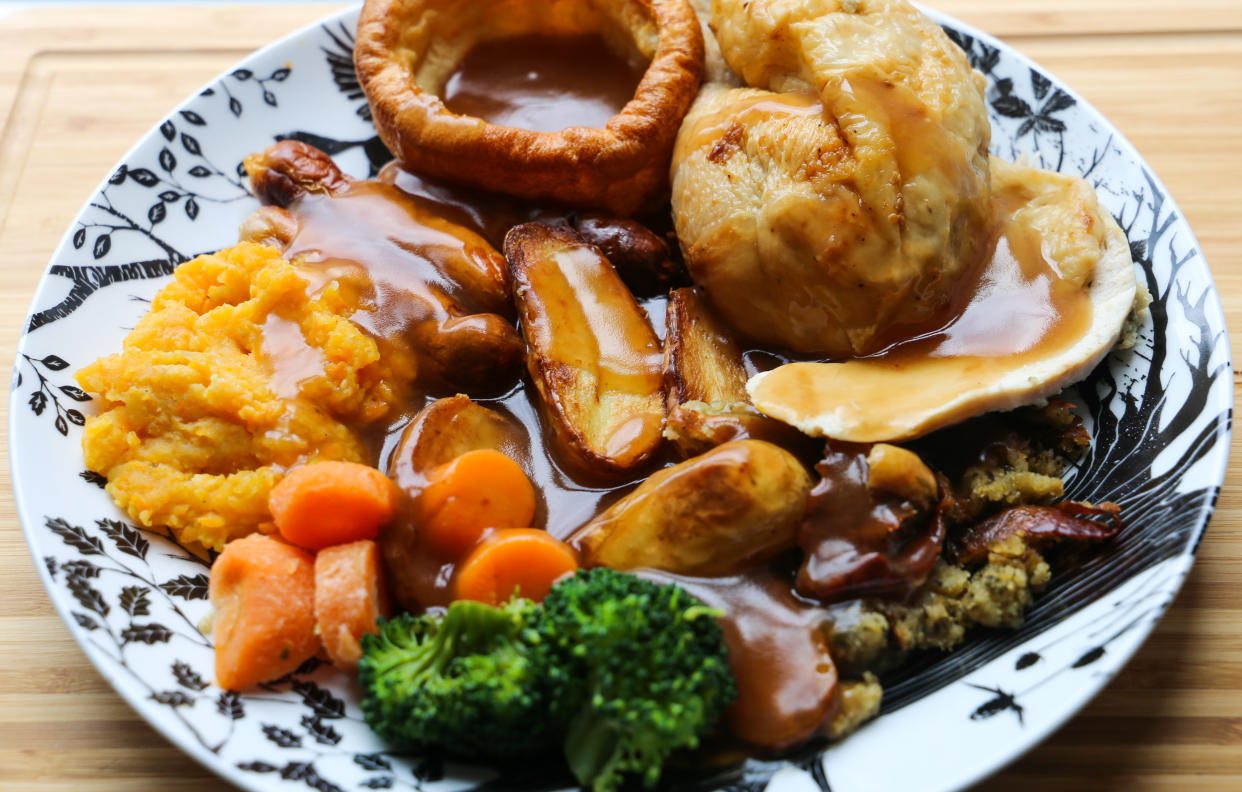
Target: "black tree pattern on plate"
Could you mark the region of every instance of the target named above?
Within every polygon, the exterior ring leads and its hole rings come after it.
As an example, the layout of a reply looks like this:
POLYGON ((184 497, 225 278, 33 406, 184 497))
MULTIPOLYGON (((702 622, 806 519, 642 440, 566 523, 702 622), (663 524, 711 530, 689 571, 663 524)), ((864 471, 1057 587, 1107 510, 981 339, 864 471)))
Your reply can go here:
POLYGON ((1149 576, 1140 588, 1125 598, 1115 597, 1108 608, 1095 615, 1076 633, 1068 632, 1024 652, 1015 661, 1013 670, 1018 673, 1033 670, 1034 679, 1012 678, 1014 682, 1025 681, 1027 685, 1013 693, 999 686, 991 687, 970 683, 969 687, 988 693, 989 697, 968 715, 973 720, 984 720, 1005 712, 1013 712, 1021 725, 1024 708, 1021 702, 1045 684, 1064 674, 1091 668, 1108 654, 1109 646, 1137 627, 1154 622, 1171 602, 1169 593, 1170 573, 1149 576), (1073 660, 1048 667, 1045 657, 1052 647, 1072 639, 1087 639, 1087 648, 1072 654, 1073 660))
MULTIPOLYGON (((236 88, 246 84, 258 88, 258 93, 265 105, 278 108, 279 103, 276 95, 272 89, 271 84, 284 82, 291 75, 291 67, 278 67, 265 77, 256 75, 251 68, 237 68, 218 80, 216 84, 227 101, 228 111, 236 118, 242 118, 246 106, 230 89, 230 82, 236 88)), ((201 91, 200 97, 210 97, 218 95, 214 86, 201 91)), ((239 167, 237 175, 245 175, 239 167)))
POLYGON ((198 222, 203 209, 212 204, 229 204, 251 198, 242 162, 218 163, 202 140, 212 137, 206 106, 216 96, 223 96, 230 118, 241 118, 245 105, 229 88, 229 84, 257 87, 260 99, 271 108, 279 105, 273 86, 287 80, 293 69, 282 66, 264 77, 244 68, 235 69, 216 83, 219 88, 208 88, 199 94, 199 101, 170 115, 158 127, 163 143, 150 161, 121 163, 78 221, 70 239, 73 250, 90 255, 90 264, 53 264, 48 274, 68 279, 72 284, 68 294, 58 304, 32 313, 25 328, 27 333, 72 314, 97 290, 119 283, 170 276, 177 265, 204 251, 185 251, 162 232, 162 226, 176 210, 190 222, 198 222), (114 263, 113 241, 121 235, 138 237, 145 242, 150 258, 114 263))
MULTIPOLYGON (((978 37, 944 26, 945 32, 966 54, 970 64, 988 78, 987 99, 993 126, 1007 119, 1022 121, 1004 141, 1009 150, 998 152, 1010 160, 1018 159, 1017 143, 1030 135, 1032 148, 1039 153, 1039 166, 1058 171, 1064 169, 1066 151, 1064 134, 1067 128, 1066 121, 1058 116, 1076 105, 1078 101, 1062 88, 1055 86, 1052 80, 1035 68, 1024 67, 1030 90, 1029 99, 1020 95, 1013 77, 1000 75, 997 70, 1002 64, 1001 51, 978 37), (1047 143, 1055 152, 1055 157, 1044 150, 1039 133, 1056 136, 1047 143)), ((1001 141, 994 139, 993 146, 1001 141)))
MULTIPOLYGON (((372 119, 371 110, 357 76, 353 59, 354 34, 345 24, 325 25, 321 27, 330 43, 321 47, 334 83, 339 91, 356 104, 355 114, 369 123, 372 119)), ((357 139, 342 140, 303 130, 276 135, 277 140, 291 139, 311 145, 333 156, 359 146, 367 157, 369 177, 374 177, 382 166, 394 158, 377 134, 357 139)))
POLYGON ((1146 375, 1125 382, 1117 372, 1116 353, 1074 389, 1071 397, 1091 419, 1092 442, 1085 458, 1067 475, 1066 498, 1096 502, 1110 500, 1121 504, 1128 526, 1121 535, 1077 566, 1073 576, 1059 576, 1029 611, 1021 630, 989 633, 988 641, 976 641, 953 652, 954 663, 945 665, 938 654, 928 654, 904 666, 885 686, 885 712, 891 712, 975 670, 1068 617, 1074 610, 1146 569, 1183 552, 1193 537, 1201 536, 1202 527, 1183 516, 1212 507, 1220 487, 1182 489, 1187 471, 1222 441, 1231 421, 1230 409, 1208 415, 1209 385, 1230 372, 1226 361, 1211 362, 1223 330, 1212 332, 1204 309, 1211 288, 1192 294, 1177 285, 1179 272, 1198 255, 1196 248, 1169 235, 1175 218, 1150 173, 1143 171, 1149 189, 1136 195, 1130 217, 1121 220, 1153 301, 1150 310, 1151 327, 1144 332, 1149 345, 1120 355, 1147 355, 1147 371, 1168 372, 1187 381, 1187 397, 1169 402, 1170 381, 1146 375), (1198 332, 1191 349, 1181 352, 1180 367, 1170 366, 1168 341, 1169 306, 1178 306, 1198 332), (1189 447, 1165 472, 1153 474, 1156 458, 1178 438, 1191 437, 1189 447), (1159 276, 1149 253, 1165 245, 1170 270, 1159 276), (1145 229, 1135 226, 1144 209, 1151 217, 1145 229))

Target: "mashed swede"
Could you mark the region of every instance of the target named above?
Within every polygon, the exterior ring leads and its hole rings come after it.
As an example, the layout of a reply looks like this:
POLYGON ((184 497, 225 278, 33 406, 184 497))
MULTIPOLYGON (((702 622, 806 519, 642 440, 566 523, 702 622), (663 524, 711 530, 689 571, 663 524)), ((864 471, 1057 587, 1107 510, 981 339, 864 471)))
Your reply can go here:
POLYGON ((376 342, 347 318, 358 309, 332 285, 309 295, 306 280, 275 249, 248 242, 181 264, 172 281, 154 298, 150 310, 125 339, 123 351, 99 359, 76 374, 81 387, 100 396, 101 412, 87 419, 83 441, 87 467, 108 477, 107 489, 120 507, 143 526, 168 525, 182 541, 193 541, 218 550, 230 539, 272 529, 267 504, 268 493, 289 467, 316 459, 362 460, 363 446, 353 428, 383 417, 396 399, 396 385, 413 374, 382 360, 376 342))

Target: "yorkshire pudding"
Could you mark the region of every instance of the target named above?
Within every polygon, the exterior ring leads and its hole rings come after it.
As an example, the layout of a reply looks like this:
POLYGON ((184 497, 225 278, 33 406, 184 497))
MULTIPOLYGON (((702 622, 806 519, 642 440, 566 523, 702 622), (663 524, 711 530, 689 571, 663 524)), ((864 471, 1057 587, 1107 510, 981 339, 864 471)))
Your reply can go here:
POLYGON ((419 173, 521 197, 600 207, 628 215, 650 204, 666 187, 669 161, 678 128, 700 85, 705 49, 699 22, 686 0, 480 0, 464 4, 455 0, 367 0, 359 21, 354 61, 381 139, 405 166, 419 173), (632 100, 601 129, 573 126, 556 132, 539 132, 492 124, 448 111, 439 95, 458 64, 477 43, 535 33, 554 35, 599 34, 616 53, 649 63, 632 100))

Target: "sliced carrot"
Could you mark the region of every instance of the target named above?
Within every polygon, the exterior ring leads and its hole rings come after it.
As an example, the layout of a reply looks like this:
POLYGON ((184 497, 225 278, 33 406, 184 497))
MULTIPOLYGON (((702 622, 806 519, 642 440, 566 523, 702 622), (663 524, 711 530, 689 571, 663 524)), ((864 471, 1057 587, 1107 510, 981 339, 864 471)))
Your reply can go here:
POLYGON ((229 543, 212 565, 209 583, 209 594, 213 609, 216 679, 221 688, 239 690, 289 674, 318 651, 321 643, 315 631, 314 590, 314 560, 306 551, 265 535, 254 534, 229 543))
POLYGON ((376 538, 380 527, 391 519, 395 508, 395 486, 387 476, 375 468, 352 462, 326 461, 306 465, 292 470, 270 491, 269 508, 278 530, 287 541, 306 548, 315 549, 359 540, 376 538))
POLYGON ((360 540, 351 543, 324 548, 317 553, 314 563, 314 595, 315 613, 324 647, 329 657, 336 666, 343 669, 353 669, 362 655, 361 635, 378 632, 377 620, 389 614, 388 598, 382 577, 380 553, 376 541, 360 540))
POLYGON ((467 452, 431 472, 429 485, 419 496, 419 529, 424 541, 449 560, 459 558, 475 545, 487 529, 530 527, 535 512, 536 498, 534 487, 518 464, 503 453, 490 449, 480 449, 467 452))
POLYGON ((515 594, 540 602, 558 579, 577 570, 578 560, 575 551, 565 543, 553 537, 543 530, 525 528, 498 530, 488 535, 458 566, 454 578, 454 598, 473 600, 499 605, 515 594))

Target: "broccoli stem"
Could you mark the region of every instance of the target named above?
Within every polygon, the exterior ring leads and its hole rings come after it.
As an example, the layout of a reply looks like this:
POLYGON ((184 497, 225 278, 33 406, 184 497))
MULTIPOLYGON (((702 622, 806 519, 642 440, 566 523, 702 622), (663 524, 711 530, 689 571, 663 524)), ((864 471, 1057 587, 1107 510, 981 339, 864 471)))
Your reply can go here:
POLYGON ((564 746, 565 756, 571 771, 582 786, 591 786, 599 779, 595 792, 603 792, 612 787, 619 778, 610 768, 617 762, 622 733, 609 719, 598 716, 588 700, 570 722, 564 746))

